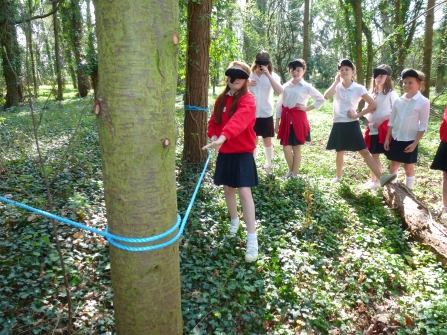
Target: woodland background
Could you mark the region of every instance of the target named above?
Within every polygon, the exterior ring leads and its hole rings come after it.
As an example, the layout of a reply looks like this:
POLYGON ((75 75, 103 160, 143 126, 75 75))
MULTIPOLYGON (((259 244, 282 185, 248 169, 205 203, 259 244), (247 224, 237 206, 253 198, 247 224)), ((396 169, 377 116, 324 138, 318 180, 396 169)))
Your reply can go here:
MULTIPOLYGON (((154 236, 154 230, 125 225, 129 220, 116 214, 117 205, 103 186, 115 182, 117 195, 137 194, 140 203, 128 213, 148 206, 166 214, 168 228, 177 212, 184 213, 206 156, 200 149, 205 141, 207 112, 185 111, 184 105, 211 107, 224 82, 223 72, 231 60, 239 59, 251 65, 258 50, 269 50, 275 69, 285 83, 289 60, 304 57, 309 67, 305 78, 322 91, 331 85, 339 58, 350 57, 357 66, 357 81, 368 87, 373 67, 386 62, 393 68, 397 91, 401 93, 399 73, 408 66, 427 73, 426 95, 432 102, 430 127, 421 144, 416 196, 434 211, 440 206, 441 174, 428 170, 439 140, 438 130, 447 101, 446 45, 447 7, 445 1, 294 1, 116 1, 108 2, 83 0, 47 1, 0 0, 0 41, 2 61, 0 72, 0 194, 100 229, 109 228, 125 236, 154 236), (136 150, 138 155, 128 158, 135 181, 130 190, 122 188, 129 184, 110 178, 103 166, 115 165, 108 147, 107 115, 108 87, 120 86, 112 95, 131 101, 129 106, 116 105, 117 113, 127 120, 115 129, 128 131, 129 110, 147 117, 131 121, 149 144, 153 127, 157 129, 153 138, 177 138, 167 153, 148 144, 142 156, 152 158, 140 162, 142 142, 128 142, 121 154, 136 150), (166 29, 172 32, 175 48, 153 46, 147 41, 166 29), (126 47, 108 44, 111 32, 128 42, 126 47), (164 95, 152 97, 146 88, 165 89, 164 95), (166 16, 166 6, 172 6, 172 17, 166 16), (154 157, 160 157, 160 165, 152 166, 154 157), (107 54, 108 49, 115 51, 116 58, 107 54), (162 21, 151 20, 161 15, 162 21)), ((228 218, 223 194, 213 186, 210 172, 206 176, 180 243, 164 251, 130 256, 110 248, 103 238, 66 226, 0 202, 0 334, 394 334, 447 334, 447 273, 435 255, 414 240, 397 215, 385 205, 380 194, 357 189, 369 173, 355 155, 347 155, 345 181, 339 186, 329 185, 335 166, 333 157, 324 150, 331 123, 331 101, 318 112, 310 114, 313 142, 305 146, 301 179, 284 182, 285 166, 279 143, 275 142, 274 175, 260 174, 261 185, 254 190, 261 251, 259 261, 251 265, 243 263, 244 234, 241 230, 235 242, 225 238, 228 218), (129 270, 125 263, 138 264, 129 270)))

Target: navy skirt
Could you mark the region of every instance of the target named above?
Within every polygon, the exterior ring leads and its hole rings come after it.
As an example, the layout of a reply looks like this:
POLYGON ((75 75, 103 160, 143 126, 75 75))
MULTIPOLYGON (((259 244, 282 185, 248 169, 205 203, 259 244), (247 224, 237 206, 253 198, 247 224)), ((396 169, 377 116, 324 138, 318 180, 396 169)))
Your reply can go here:
POLYGON ((360 124, 358 120, 351 122, 338 122, 333 124, 329 137, 327 145, 326 150, 347 151, 352 151, 356 152, 367 148, 360 128, 360 124))
POLYGON ((219 153, 217 157, 214 178, 214 185, 223 185, 235 188, 256 186, 259 184, 257 171, 253 153, 241 153, 227 154, 219 153))
POLYGON ((381 154, 385 153, 384 145, 380 143, 379 142, 379 136, 377 135, 370 135, 370 148, 369 150, 371 154, 381 154))
POLYGON ((257 118, 255 123, 254 130, 256 134, 256 136, 262 136, 263 138, 274 137, 274 125, 273 116, 265 118, 257 118))
POLYGON ((434 170, 440 170, 446 172, 447 172, 447 142, 441 142, 438 148, 436 153, 432 164, 430 168, 434 170))
POLYGON ((398 162, 406 164, 413 164, 417 162, 418 152, 418 147, 417 145, 413 152, 409 153, 405 153, 404 151, 407 146, 411 145, 415 141, 399 141, 393 139, 390 143, 390 151, 385 151, 385 155, 389 160, 398 162))
MULTIPOLYGON (((280 140, 280 144, 284 146, 284 145, 293 146, 302 145, 305 143, 301 143, 297 138, 292 124, 290 124, 290 127, 288 140, 287 144, 284 144, 282 139, 280 140)), ((311 142, 311 140, 310 129, 309 132, 305 139, 305 142, 311 142)))

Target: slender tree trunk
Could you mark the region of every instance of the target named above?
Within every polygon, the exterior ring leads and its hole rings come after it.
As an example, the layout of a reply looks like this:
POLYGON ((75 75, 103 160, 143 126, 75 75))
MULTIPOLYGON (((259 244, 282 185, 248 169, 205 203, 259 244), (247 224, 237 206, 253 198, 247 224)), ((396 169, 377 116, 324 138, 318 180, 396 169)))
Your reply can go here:
MULTIPOLYGON (((211 0, 202 0, 201 3, 190 1, 188 3, 188 17, 187 28, 188 32, 187 45, 186 85, 184 97, 184 104, 204 108, 208 107, 209 58, 210 34, 210 18, 212 6, 211 0)), ((205 162, 206 156, 201 148, 205 145, 206 141, 207 117, 207 113, 203 111, 186 110, 184 121, 184 138, 183 161, 194 163, 205 162)))
MULTIPOLYGON (((62 70, 60 50, 59 39, 59 22, 57 17, 57 13, 56 11, 53 15, 53 24, 55 44, 55 68, 57 79, 57 89, 56 100, 60 100, 59 101, 63 100, 63 87, 62 76, 61 72, 62 70)), ((57 6, 57 5, 54 1, 53 4, 53 10, 55 10, 57 6)))
POLYGON ((447 7, 444 11, 444 15, 440 30, 440 34, 441 36, 439 46, 440 54, 438 59, 438 63, 436 73, 437 73, 436 78, 436 91, 438 94, 442 92, 444 88, 444 81, 446 69, 447 54, 446 56, 447 48, 447 11, 447 7))
POLYGON ((372 38, 372 33, 370 29, 365 23, 366 22, 362 22, 362 29, 366 39, 367 54, 367 58, 366 73, 365 80, 366 88, 369 89, 370 80, 368 79, 372 77, 373 56, 374 52, 373 51, 373 46, 374 46, 372 38))
POLYGON ((362 39, 363 35, 362 34, 363 18, 362 5, 361 0, 350 0, 351 5, 353 9, 354 16, 355 22, 355 52, 356 72, 357 82, 365 86, 364 76, 363 63, 363 46, 362 39))
POLYGON ((429 98, 431 82, 431 73, 433 42, 433 36, 434 14, 434 10, 435 0, 427 0, 427 9, 425 25, 424 51, 423 58, 423 65, 422 70, 425 74, 425 85, 424 89, 422 93, 425 97, 429 98))
MULTIPOLYGON (((31 21, 25 24, 25 28, 28 35, 27 42, 28 40, 28 47, 30 58, 31 71, 33 83, 33 90, 34 98, 37 98, 38 92, 38 88, 36 71, 34 55, 34 51, 32 39, 33 29, 33 22, 31 21)), ((28 8, 30 17, 31 16, 32 10, 31 6, 32 8, 31 2, 28 2, 28 8)))
POLYGON ((307 63, 309 52, 309 26, 310 6, 310 0, 305 0, 304 3, 304 8, 303 29, 303 58, 307 63))
MULTIPOLYGON (((130 2, 121 0, 110 1, 96 0, 95 5, 98 48, 99 85, 96 103, 97 119, 103 166, 104 189, 109 231, 114 234, 129 237, 147 237, 163 233, 173 226, 177 219, 176 185, 175 178, 175 155, 177 131, 175 119, 175 101, 177 70, 178 34, 178 0, 135 0, 130 2)), ((177 242, 161 249, 147 252, 129 252, 110 246, 111 272, 114 294, 115 326, 117 335, 182 335, 182 322, 180 288, 179 250, 177 242)))

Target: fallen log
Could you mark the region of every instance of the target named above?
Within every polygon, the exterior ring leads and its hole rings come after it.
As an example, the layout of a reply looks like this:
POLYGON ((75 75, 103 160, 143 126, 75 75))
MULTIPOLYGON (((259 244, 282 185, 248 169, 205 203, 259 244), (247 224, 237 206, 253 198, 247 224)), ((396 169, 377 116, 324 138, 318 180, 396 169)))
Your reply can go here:
POLYGON ((444 266, 447 266, 447 228, 439 222, 440 217, 435 215, 422 201, 418 200, 412 191, 408 189, 405 185, 400 183, 392 184, 390 183, 384 187, 383 192, 384 197, 389 207, 397 212, 402 218, 406 227, 410 232, 413 239, 421 243, 435 253, 444 266))

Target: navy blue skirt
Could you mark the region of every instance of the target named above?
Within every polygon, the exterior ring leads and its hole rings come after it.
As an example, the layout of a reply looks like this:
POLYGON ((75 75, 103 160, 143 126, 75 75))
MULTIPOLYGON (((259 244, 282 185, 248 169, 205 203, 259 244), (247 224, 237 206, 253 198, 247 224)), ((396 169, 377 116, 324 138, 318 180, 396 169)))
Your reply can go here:
POLYGON ((273 116, 265 118, 257 118, 256 121, 254 128, 253 128, 256 134, 256 136, 262 136, 263 138, 274 137, 274 125, 273 116))
POLYGON ((360 124, 358 120, 351 122, 338 122, 333 124, 329 137, 327 145, 326 150, 336 150, 337 152, 342 151, 351 151, 356 152, 367 148, 360 128, 360 124))
MULTIPOLYGON (((293 146, 302 145, 305 143, 301 143, 297 138, 292 124, 290 124, 290 127, 288 140, 287 144, 284 144, 282 139, 280 140, 280 144, 284 146, 284 145, 293 146)), ((311 142, 311 140, 310 129, 309 132, 305 139, 305 142, 311 142)))
POLYGON ((379 136, 377 135, 370 135, 370 148, 369 150, 371 154, 381 154, 385 153, 384 145, 380 143, 379 142, 379 136))
POLYGON ((432 164, 430 168, 434 170, 440 170, 446 172, 447 172, 447 142, 441 142, 438 148, 436 153, 432 164))
POLYGON ((385 155, 389 160, 398 162, 406 164, 413 164, 417 162, 418 152, 418 144, 412 153, 405 153, 404 151, 407 146, 411 145, 415 141, 399 141, 393 139, 390 143, 390 151, 385 151, 385 155))
POLYGON ((259 183, 257 170, 254 158, 252 153, 241 153, 227 154, 219 153, 217 157, 214 178, 214 185, 225 185, 233 188, 248 187, 253 187, 258 185, 259 183))

